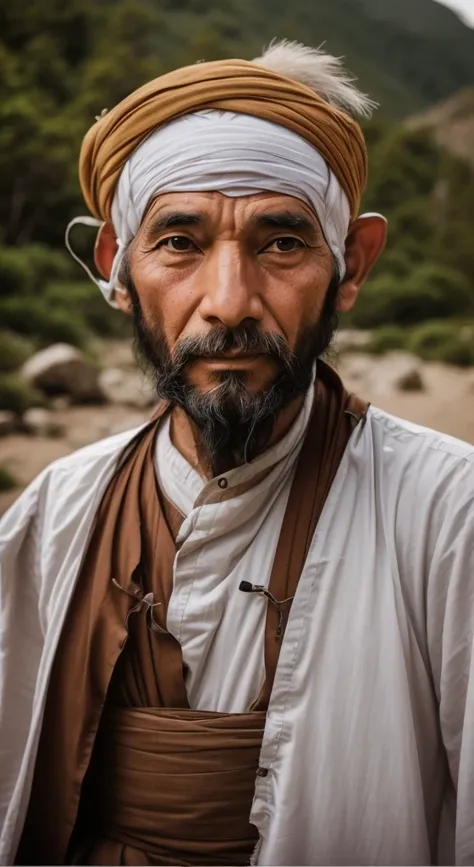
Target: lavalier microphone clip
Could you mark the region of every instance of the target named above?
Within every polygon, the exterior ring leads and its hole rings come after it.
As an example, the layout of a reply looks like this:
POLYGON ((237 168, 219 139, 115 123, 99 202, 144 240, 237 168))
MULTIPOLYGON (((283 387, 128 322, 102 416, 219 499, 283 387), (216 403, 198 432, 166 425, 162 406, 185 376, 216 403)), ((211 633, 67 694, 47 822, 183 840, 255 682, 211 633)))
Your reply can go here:
POLYGON ((292 596, 282 600, 277 600, 275 596, 263 585, 255 585, 250 582, 244 580, 239 583, 239 590, 248 593, 256 593, 267 598, 276 608, 279 614, 279 620, 276 632, 276 639, 279 640, 282 638, 284 631, 284 624, 283 622, 286 611, 285 607, 291 603, 295 596, 292 596))

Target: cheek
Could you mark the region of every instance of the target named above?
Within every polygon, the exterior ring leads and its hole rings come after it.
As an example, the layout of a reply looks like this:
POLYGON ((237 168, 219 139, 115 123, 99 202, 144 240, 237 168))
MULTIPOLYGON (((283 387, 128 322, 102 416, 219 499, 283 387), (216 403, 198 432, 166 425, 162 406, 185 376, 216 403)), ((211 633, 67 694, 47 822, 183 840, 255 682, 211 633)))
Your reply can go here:
POLYGON ((133 278, 146 323, 150 326, 159 326, 165 336, 168 346, 172 349, 177 340, 181 336, 199 301, 197 294, 193 288, 193 281, 190 275, 173 273, 173 269, 160 266, 155 262, 145 260, 136 264, 133 270, 133 278))
POLYGON ((292 274, 287 274, 283 280, 276 281, 273 285, 268 287, 267 296, 267 307, 272 317, 284 335, 291 349, 295 347, 302 328, 316 323, 321 313, 325 297, 331 278, 331 269, 317 269, 313 267, 303 269, 292 274))

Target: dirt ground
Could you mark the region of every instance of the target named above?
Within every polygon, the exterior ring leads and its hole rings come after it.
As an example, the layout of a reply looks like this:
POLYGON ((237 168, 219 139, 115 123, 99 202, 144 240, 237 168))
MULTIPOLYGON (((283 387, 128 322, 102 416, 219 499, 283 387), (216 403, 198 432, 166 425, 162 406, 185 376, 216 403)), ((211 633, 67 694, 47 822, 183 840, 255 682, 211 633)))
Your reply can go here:
MULTIPOLYGON (((474 370, 465 371, 437 364, 423 364, 420 368, 424 386, 424 391, 400 391, 389 384, 392 364, 390 358, 378 358, 357 354, 342 355, 336 365, 343 380, 350 390, 355 391, 381 409, 419 424, 436 429, 474 444, 474 370)), ((54 460, 94 441, 140 424, 149 417, 149 411, 109 404, 102 406, 72 407, 56 411, 56 418, 64 427, 64 435, 56 438, 15 434, 0 439, 0 465, 7 467, 19 483, 19 487, 0 495, 0 515, 8 508, 27 484, 46 466, 54 460)))
POLYGON ((67 455, 81 447, 103 438, 140 425, 148 418, 148 411, 142 411, 116 405, 76 406, 55 413, 56 420, 65 426, 65 436, 55 437, 33 436, 22 434, 16 434, 0 438, 0 465, 6 467, 19 482, 19 487, 0 494, 0 515, 5 512, 28 483, 44 468, 54 460, 67 455))
POLYGON ((387 373, 391 363, 389 357, 383 358, 364 356, 345 355, 340 358, 337 368, 347 388, 358 393, 378 407, 394 415, 474 444, 474 369, 465 370, 436 363, 420 364, 420 370, 425 388, 421 391, 401 391, 387 385, 387 373), (372 370, 368 376, 354 374, 361 359, 372 370))

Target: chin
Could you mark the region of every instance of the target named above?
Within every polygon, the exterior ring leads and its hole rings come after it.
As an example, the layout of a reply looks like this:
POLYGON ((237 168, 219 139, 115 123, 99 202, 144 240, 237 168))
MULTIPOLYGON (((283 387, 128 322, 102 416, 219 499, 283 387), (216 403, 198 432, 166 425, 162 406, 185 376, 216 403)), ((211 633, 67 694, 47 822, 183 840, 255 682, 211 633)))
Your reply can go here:
POLYGON ((224 360, 217 362, 208 362, 204 360, 193 363, 192 368, 185 377, 187 384, 199 393, 204 394, 214 391, 218 387, 232 380, 238 381, 251 395, 268 391, 276 380, 279 372, 273 362, 262 358, 256 360, 249 364, 239 363, 229 363, 224 360))

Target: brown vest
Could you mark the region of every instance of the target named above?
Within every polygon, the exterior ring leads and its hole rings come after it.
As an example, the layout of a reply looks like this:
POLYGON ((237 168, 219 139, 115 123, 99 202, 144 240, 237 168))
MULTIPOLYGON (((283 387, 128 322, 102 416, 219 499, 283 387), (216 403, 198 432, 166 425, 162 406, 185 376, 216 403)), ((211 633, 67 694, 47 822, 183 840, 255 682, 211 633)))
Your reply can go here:
MULTIPOLYGON (((158 424, 157 417, 128 446, 102 500, 57 651, 50 682, 28 813, 17 857, 16 864, 248 864, 258 835, 249 820, 256 775, 267 773, 258 767, 265 717, 281 646, 281 616, 284 628, 291 602, 279 609, 271 602, 267 608, 265 635, 265 679, 259 696, 246 714, 225 714, 191 710, 187 698, 181 647, 166 629, 166 612, 172 588, 176 530, 180 517, 157 489, 152 456, 158 424)), ((351 432, 368 405, 345 392, 336 373, 319 361, 314 408, 292 484, 268 588, 277 600, 293 598, 312 537, 351 432)))

